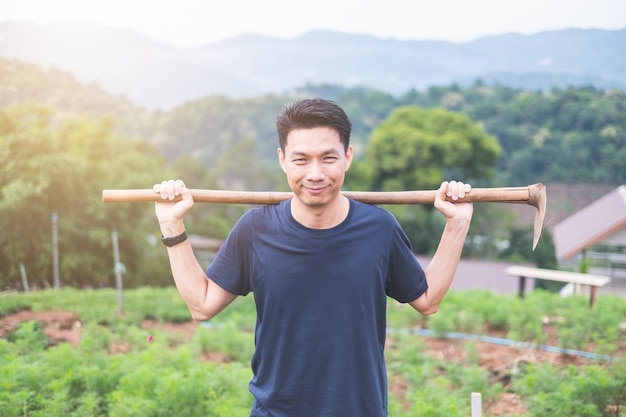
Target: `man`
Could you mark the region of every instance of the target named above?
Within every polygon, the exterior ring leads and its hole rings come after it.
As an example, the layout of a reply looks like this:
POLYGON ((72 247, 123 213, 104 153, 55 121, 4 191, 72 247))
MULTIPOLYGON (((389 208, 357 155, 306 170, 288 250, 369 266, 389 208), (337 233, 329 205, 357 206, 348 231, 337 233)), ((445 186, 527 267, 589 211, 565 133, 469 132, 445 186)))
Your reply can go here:
POLYGON ((192 196, 181 180, 166 181, 153 187, 165 200, 182 196, 181 202, 156 203, 156 212, 168 253, 175 282, 194 319, 207 320, 216 315, 238 296, 253 292, 257 310, 257 320, 250 390, 255 398, 251 417, 387 417, 387 384, 384 357, 387 296, 410 305, 424 315, 436 312, 453 279, 470 224, 473 208, 472 203, 454 203, 472 189, 469 185, 454 181, 441 183, 434 205, 445 217, 446 223, 437 251, 424 272, 411 251, 409 241, 393 216, 381 208, 348 199, 341 194, 341 188, 353 157, 353 150, 349 143, 351 124, 343 110, 332 102, 320 99, 298 101, 286 106, 276 119, 279 140, 278 159, 293 194, 292 198, 276 206, 266 206, 250 210, 238 221, 215 259, 205 273, 196 260, 185 234, 184 216, 193 206, 192 196))

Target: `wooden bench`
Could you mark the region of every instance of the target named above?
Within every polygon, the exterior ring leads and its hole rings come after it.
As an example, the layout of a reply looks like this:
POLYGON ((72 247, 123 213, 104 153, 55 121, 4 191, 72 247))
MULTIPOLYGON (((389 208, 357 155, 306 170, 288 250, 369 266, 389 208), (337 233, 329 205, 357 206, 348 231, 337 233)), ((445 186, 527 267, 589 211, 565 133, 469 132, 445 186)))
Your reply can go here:
POLYGON ((531 278, 571 283, 579 285, 586 285, 590 287, 590 307, 594 306, 597 295, 597 288, 606 285, 611 281, 610 277, 597 275, 564 271, 537 268, 520 266, 510 266, 505 270, 508 275, 519 277, 519 297, 523 298, 527 278, 531 278))

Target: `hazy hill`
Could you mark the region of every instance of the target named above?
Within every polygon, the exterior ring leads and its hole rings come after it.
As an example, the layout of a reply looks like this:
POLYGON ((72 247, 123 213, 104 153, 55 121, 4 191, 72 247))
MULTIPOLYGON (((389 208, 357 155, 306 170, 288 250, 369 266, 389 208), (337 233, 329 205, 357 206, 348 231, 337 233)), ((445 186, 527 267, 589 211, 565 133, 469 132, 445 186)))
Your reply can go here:
POLYGON ((113 96, 105 91, 96 83, 85 84, 77 80, 71 73, 53 68, 45 70, 36 65, 22 62, 17 60, 0 58, 0 109, 12 105, 28 103, 37 103, 53 108, 56 116, 60 118, 75 114, 84 114, 99 118, 111 117, 115 124, 115 130, 124 137, 144 138, 152 133, 154 123, 151 113, 135 105, 125 98, 118 96, 113 96))
POLYGON ((466 43, 404 41, 326 31, 313 31, 292 39, 283 39, 252 35, 241 36, 196 48, 181 49, 149 39, 130 30, 106 27, 84 22, 39 25, 22 22, 2 22, 0 26, 0 57, 14 58, 46 67, 52 66, 72 73, 85 82, 97 81, 102 88, 116 95, 124 95, 137 104, 151 108, 170 108, 192 99, 217 94, 239 97, 273 93, 281 94, 308 82, 370 87, 397 94, 413 88, 421 89, 433 85, 472 82, 479 77, 486 83, 496 82, 527 89, 547 89, 553 86, 582 85, 592 84, 601 88, 626 88, 626 29, 616 31, 575 29, 546 32, 528 36, 511 34, 487 37, 466 43))
POLYGON ((0 58, 0 108, 8 105, 33 101, 42 104, 48 105, 67 113, 78 113, 109 114, 113 116, 118 116, 126 112, 135 110, 133 104, 122 97, 115 97, 104 91, 95 83, 85 84, 78 81, 71 73, 53 68, 45 70, 39 66, 11 59, 0 58))

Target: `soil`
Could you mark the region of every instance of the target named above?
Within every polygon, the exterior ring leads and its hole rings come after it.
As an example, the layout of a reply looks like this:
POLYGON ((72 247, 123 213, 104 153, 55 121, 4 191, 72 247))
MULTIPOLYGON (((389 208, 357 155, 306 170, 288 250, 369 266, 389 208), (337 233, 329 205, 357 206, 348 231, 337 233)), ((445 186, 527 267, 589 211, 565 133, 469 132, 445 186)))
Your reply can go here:
MULTIPOLYGON (((480 365, 490 372, 493 382, 500 382, 507 391, 495 401, 483 401, 483 415, 488 416, 513 416, 528 413, 520 398, 510 388, 511 373, 522 363, 548 362, 564 366, 569 364, 584 365, 589 361, 583 358, 530 348, 511 347, 478 341, 473 342, 475 347, 469 350, 464 348, 467 342, 460 340, 424 337, 426 351, 440 360, 460 362, 462 363, 478 355, 480 365)), ((12 315, 0 317, 0 337, 6 337, 20 322, 35 320, 41 322, 51 345, 66 342, 75 347, 80 343, 81 320, 71 312, 55 311, 39 312, 23 311, 12 315)), ((157 329, 175 334, 179 340, 190 340, 198 325, 196 322, 172 324, 146 320, 141 324, 144 329, 157 329)), ((402 399, 405 385, 401 378, 391 378, 390 389, 402 399)), ((126 353, 131 346, 115 345, 110 347, 110 353, 126 353)), ((220 362, 228 359, 217 353, 202 359, 220 362)), ((556 334, 551 334, 546 344, 550 345, 556 343, 556 334)), ((393 349, 393 340, 389 339, 387 343, 387 349, 393 349)), ((504 336, 494 331, 489 334, 496 337, 504 336)), ((550 327, 546 326, 546 331, 550 332, 550 327)))

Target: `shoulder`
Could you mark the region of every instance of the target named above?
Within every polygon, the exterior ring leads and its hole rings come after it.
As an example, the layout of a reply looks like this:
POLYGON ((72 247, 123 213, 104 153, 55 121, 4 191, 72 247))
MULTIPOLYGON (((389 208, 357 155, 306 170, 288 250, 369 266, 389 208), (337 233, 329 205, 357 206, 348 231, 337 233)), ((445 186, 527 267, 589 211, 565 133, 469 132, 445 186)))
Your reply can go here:
POLYGON ((379 206, 364 203, 357 201, 353 201, 353 205, 354 209, 351 222, 353 226, 366 231, 380 240, 386 239, 390 239, 394 236, 403 233, 400 225, 394 215, 387 210, 379 206))
POLYGON ((241 222, 251 222, 256 221, 260 219, 270 218, 274 218, 280 216, 281 207, 283 203, 275 205, 265 205, 253 208, 250 209, 243 214, 239 220, 241 222))
POLYGON ((233 230, 247 230, 251 231, 259 228, 260 227, 267 227, 281 217, 281 212, 285 209, 280 205, 269 205, 252 208, 243 214, 236 223, 233 230))
POLYGON ((396 218, 387 210, 379 206, 374 205, 365 203, 359 201, 353 200, 353 205, 356 215, 360 218, 364 218, 370 221, 376 221, 377 223, 381 223, 388 226, 397 224, 396 218))

